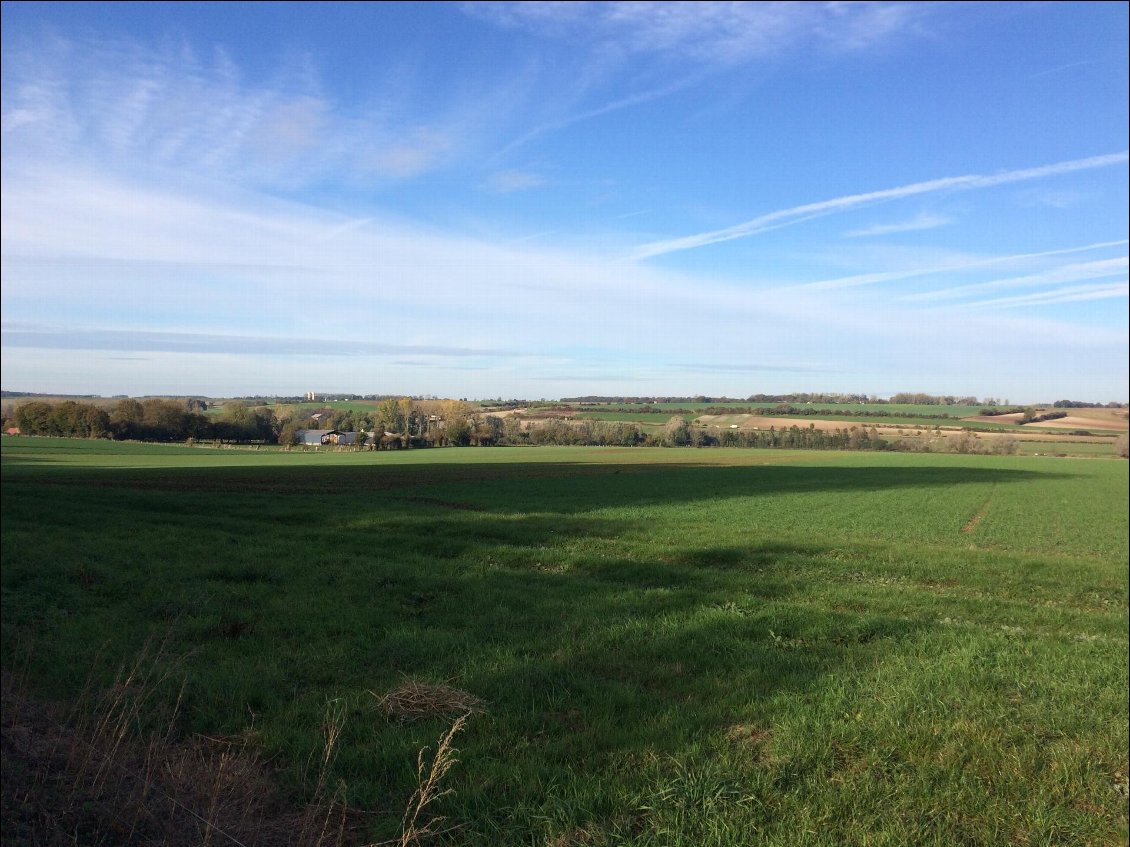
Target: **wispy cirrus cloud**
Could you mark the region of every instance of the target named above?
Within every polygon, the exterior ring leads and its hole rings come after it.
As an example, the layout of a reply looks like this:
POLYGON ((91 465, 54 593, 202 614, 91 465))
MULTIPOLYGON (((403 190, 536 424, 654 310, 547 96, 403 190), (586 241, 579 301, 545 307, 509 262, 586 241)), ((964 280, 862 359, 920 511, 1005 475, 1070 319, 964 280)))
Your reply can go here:
POLYGON ((768 373, 816 374, 834 372, 833 368, 808 366, 795 363, 747 363, 703 362, 680 362, 667 365, 673 369, 700 372, 745 373, 755 374, 768 373))
POLYGON ((874 237, 900 233, 929 230, 948 225, 952 223, 952 219, 945 216, 923 212, 909 220, 885 224, 878 224, 846 232, 843 237, 850 238, 859 238, 874 237))
POLYGON ((421 355, 459 358, 477 356, 497 357, 516 354, 513 350, 432 345, 402 345, 365 341, 319 338, 231 335, 200 333, 31 327, 17 323, 5 323, 0 328, 3 347, 64 350, 115 351, 248 355, 257 356, 304 356, 357 357, 380 355, 421 355))
POLYGON ((506 27, 520 29, 544 36, 600 44, 614 44, 618 49, 640 54, 669 54, 711 64, 727 64, 772 55, 797 47, 843 51, 865 49, 901 33, 917 32, 935 11, 929 4, 909 3, 707 2, 685 3, 655 2, 479 2, 462 4, 465 12, 506 27))
POLYGON ((1130 159, 1128 150, 1116 153, 1078 159, 1030 168, 1011 170, 988 175, 974 174, 940 178, 881 190, 848 195, 774 211, 733 226, 687 236, 642 244, 632 252, 630 258, 639 260, 743 238, 817 218, 870 205, 934 193, 983 189, 1062 175, 1075 172, 1124 164, 1130 159))
POLYGON ((1086 195, 1081 191, 1070 189, 1033 188, 1022 192, 1018 199, 1024 205, 1030 207, 1040 207, 1058 209, 1067 209, 1077 206, 1084 200, 1086 195))
POLYGON ((895 271, 885 271, 840 277, 789 286, 783 290, 816 292, 852 288, 952 272, 973 270, 1001 265, 1015 265, 1041 259, 1124 246, 1130 243, 1130 239, 1121 239, 1068 248, 981 258, 969 260, 965 259, 909 268, 895 271))
POLYGON ((961 298, 1002 289, 1029 288, 1117 276, 1125 276, 1130 265, 1130 257, 1122 257, 1079 263, 1071 263, 1036 273, 963 285, 906 295, 902 299, 909 302, 926 302, 961 298))
POLYGON ((848 53, 870 49, 903 36, 921 36, 939 7, 932 4, 896 2, 875 3, 745 2, 530 2, 466 2, 460 6, 467 14, 505 28, 559 41, 582 51, 585 59, 568 81, 571 94, 562 93, 559 104, 495 154, 497 160, 539 138, 592 119, 660 100, 700 85, 724 69, 767 60, 792 52, 809 57, 814 53, 848 53), (633 77, 630 93, 603 97, 604 85, 631 64, 633 77))
POLYGON ((1130 293, 1130 284, 1123 283, 1063 287, 1047 291, 986 300, 966 304, 966 308, 981 309, 996 309, 1010 307, 1056 305, 1105 299, 1126 298, 1130 293))
MULTIPOLYGON (((220 47, 203 57, 184 45, 156 47, 121 41, 88 44, 55 39, 30 50, 6 50, 1 127, 6 153, 41 158, 49 156, 111 160, 122 168, 161 167, 249 185, 292 188, 327 179, 404 181, 443 167, 464 156, 485 125, 471 98, 411 97, 396 89, 395 75, 364 104, 344 104, 328 94, 308 66, 280 67, 276 77, 251 79, 220 47)), ((478 106, 491 110, 506 93, 501 85, 492 97, 480 92, 478 106)))
POLYGON ((671 81, 652 86, 624 97, 619 97, 595 106, 567 109, 561 114, 537 124, 507 144, 494 154, 492 161, 502 160, 516 150, 539 138, 577 124, 619 111, 661 99, 689 88, 701 82, 706 76, 701 73, 691 73, 671 81))
POLYGON ((492 173, 485 181, 484 188, 492 193, 505 194, 528 190, 546 185, 546 180, 542 175, 532 171, 524 170, 505 170, 492 173))

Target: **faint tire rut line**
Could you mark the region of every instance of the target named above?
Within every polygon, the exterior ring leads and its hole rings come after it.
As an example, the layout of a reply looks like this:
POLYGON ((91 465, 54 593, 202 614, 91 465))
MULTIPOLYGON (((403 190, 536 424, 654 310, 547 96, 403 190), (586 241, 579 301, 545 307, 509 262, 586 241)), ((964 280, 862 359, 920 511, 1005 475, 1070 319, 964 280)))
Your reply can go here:
POLYGON ((996 483, 993 483, 988 494, 983 502, 971 518, 967 522, 962 529, 963 533, 968 534, 972 533, 979 525, 986 515, 990 507, 996 488, 996 483))

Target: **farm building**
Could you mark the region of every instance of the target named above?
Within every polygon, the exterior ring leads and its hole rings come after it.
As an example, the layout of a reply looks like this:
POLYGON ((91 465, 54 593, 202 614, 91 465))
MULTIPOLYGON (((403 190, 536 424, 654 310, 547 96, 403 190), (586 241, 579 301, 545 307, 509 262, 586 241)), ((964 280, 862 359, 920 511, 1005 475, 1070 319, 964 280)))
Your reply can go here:
POLYGON ((367 443, 370 435, 363 432, 345 432, 334 429, 306 429, 297 431, 298 444, 305 446, 319 446, 323 445, 344 446, 354 445, 360 443, 367 443))
POLYGON ((305 429, 297 431, 298 444, 313 446, 329 443, 333 443, 332 438, 341 434, 338 430, 305 429))

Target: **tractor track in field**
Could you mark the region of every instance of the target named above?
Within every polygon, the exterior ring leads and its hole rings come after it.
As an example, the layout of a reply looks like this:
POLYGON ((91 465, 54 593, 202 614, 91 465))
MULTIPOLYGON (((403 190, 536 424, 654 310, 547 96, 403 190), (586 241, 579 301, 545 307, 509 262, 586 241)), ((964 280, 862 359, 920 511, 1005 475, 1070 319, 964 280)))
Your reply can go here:
POLYGON ((995 482, 991 487, 989 493, 978 509, 962 528, 962 533, 969 534, 973 533, 987 514, 996 490, 995 482))

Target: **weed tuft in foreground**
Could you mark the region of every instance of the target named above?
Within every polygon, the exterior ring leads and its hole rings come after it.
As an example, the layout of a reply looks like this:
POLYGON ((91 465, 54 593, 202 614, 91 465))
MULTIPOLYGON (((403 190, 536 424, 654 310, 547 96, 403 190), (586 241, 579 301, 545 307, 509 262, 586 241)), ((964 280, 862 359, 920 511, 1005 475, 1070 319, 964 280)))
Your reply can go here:
POLYGON ((451 831, 455 827, 443 827, 444 816, 432 816, 426 822, 420 823, 426 808, 439 799, 453 792, 451 788, 441 789, 440 784, 446 775, 458 760, 454 758, 455 749, 452 745, 453 738, 463 727, 470 716, 469 712, 458 717, 449 729, 439 740, 435 753, 428 762, 426 757, 427 747, 419 751, 417 762, 417 787, 411 796, 404 813, 401 836, 397 847, 411 847, 429 839, 451 831))

